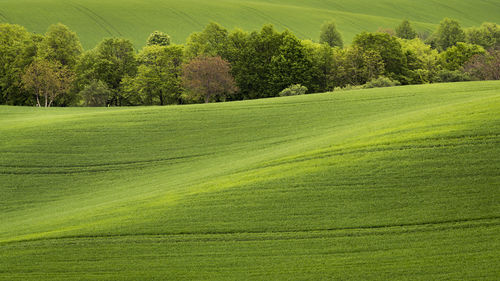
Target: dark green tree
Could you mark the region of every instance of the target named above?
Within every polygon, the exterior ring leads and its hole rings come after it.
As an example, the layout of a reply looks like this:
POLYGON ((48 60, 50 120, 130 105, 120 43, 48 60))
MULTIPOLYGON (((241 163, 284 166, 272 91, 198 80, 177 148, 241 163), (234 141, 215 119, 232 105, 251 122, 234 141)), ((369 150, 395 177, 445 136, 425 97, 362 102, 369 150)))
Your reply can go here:
POLYGON ((120 88, 123 78, 127 76, 131 77, 135 76, 137 69, 137 62, 135 56, 135 52, 132 44, 129 40, 116 38, 104 39, 96 48, 85 53, 80 59, 76 69, 78 75, 77 84, 78 88, 82 90, 87 85, 96 80, 106 83, 107 87, 113 92, 114 96, 109 102, 115 105, 122 105, 122 98, 120 88))
POLYGON ((327 44, 331 47, 338 47, 342 48, 343 46, 343 40, 341 34, 337 31, 336 27, 335 22, 331 21, 329 22, 325 22, 321 27, 320 35, 320 39, 319 42, 323 44, 327 44))
POLYGON ((353 42, 353 47, 358 48, 363 52, 374 51, 379 53, 385 67, 384 75, 394 80, 397 80, 403 83, 405 79, 405 75, 407 71, 407 62, 400 43, 395 37, 382 33, 371 33, 363 32, 363 33, 356 35, 353 42))
POLYGON ((434 37, 435 43, 438 50, 443 51, 450 47, 455 45, 459 42, 465 42, 466 39, 464 30, 461 27, 458 21, 448 18, 444 18, 441 22, 438 28, 433 37, 434 37))
POLYGON ((417 35, 416 31, 413 28, 408 20, 404 20, 396 29, 396 36, 403 39, 414 39, 417 35))

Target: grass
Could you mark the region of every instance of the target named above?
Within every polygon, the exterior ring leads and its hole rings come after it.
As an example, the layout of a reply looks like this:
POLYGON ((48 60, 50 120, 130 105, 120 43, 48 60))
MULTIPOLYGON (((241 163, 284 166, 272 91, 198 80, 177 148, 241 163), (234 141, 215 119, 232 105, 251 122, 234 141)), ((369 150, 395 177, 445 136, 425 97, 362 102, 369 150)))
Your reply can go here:
POLYGON ((500 81, 396 87, 205 105, 121 108, 56 108, 0 107, 0 280, 152 280, 179 279, 276 280, 281 279, 310 280, 333 279, 492 280, 500 276, 500 114, 500 81))
POLYGON ((444 1, 424 0, 419 1, 407 0, 381 0, 377 1, 359 0, 315 0, 311 1, 289 0, 256 0, 252 1, 232 0, 218 0, 214 1, 192 0, 177 1, 171 0, 150 0, 144 1, 126 0, 3 0, 0 9, 0 21, 21 24, 33 32, 44 33, 50 24, 61 22, 67 25, 78 33, 86 49, 92 48, 105 37, 117 36, 131 39, 137 48, 143 46, 148 35, 155 30, 161 30, 170 34, 176 43, 183 43, 190 33, 202 30, 205 25, 211 21, 216 21, 230 29, 238 27, 247 30, 258 30, 265 24, 271 23, 280 29, 289 29, 303 39, 318 40, 320 25, 327 20, 335 20, 346 42, 350 42, 355 34, 365 31, 375 31, 379 28, 394 28, 405 18, 411 20, 419 31, 433 31, 442 18, 449 17, 457 19, 466 27, 477 26, 486 21, 500 23, 500 0, 448 0, 444 1))

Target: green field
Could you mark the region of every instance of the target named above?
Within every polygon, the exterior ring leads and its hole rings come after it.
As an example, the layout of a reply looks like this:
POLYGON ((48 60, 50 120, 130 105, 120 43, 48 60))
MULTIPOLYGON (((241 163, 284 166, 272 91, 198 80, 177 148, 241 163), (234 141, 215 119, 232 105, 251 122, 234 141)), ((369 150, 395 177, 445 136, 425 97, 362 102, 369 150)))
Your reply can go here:
POLYGON ((0 280, 214 280, 376 280, 402 279, 421 280, 495 280, 500 274, 500 81, 396 87, 215 104, 159 107, 111 108, 58 108, 0 107, 0 280))
POLYGON ((0 21, 24 25, 31 31, 41 33, 45 31, 49 25, 59 22, 66 24, 78 33, 85 48, 92 48, 105 37, 117 36, 132 39, 137 48, 143 46, 148 35, 155 30, 161 30, 171 35, 175 43, 183 43, 190 33, 201 30, 209 21, 216 21, 230 29, 238 27, 248 30, 260 29, 263 24, 272 23, 280 29, 288 28, 303 39, 318 39, 320 26, 324 21, 334 19, 346 41, 350 42, 354 35, 363 31, 375 31, 380 27, 393 28, 399 24, 403 18, 409 18, 419 30, 433 30, 442 18, 451 17, 461 21, 464 26, 477 26, 486 21, 500 23, 500 0, 447 0, 443 1, 427 0, 309 0, 255 0, 251 1, 235 0, 186 0, 180 1, 170 0, 0 0, 0 21))

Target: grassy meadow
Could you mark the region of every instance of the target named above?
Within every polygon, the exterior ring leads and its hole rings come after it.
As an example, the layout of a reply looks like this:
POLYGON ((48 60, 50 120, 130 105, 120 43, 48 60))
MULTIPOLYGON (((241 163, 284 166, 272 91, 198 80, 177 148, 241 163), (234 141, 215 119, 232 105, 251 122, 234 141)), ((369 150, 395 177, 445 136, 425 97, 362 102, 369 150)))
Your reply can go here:
POLYGON ((68 26, 79 34, 85 48, 92 48, 105 37, 124 37, 132 40, 138 48, 142 46, 150 33, 155 30, 161 30, 171 35, 174 42, 183 43, 190 33, 201 30, 211 21, 215 21, 230 29, 238 27, 247 30, 258 30, 265 24, 272 23, 279 29, 288 29, 301 38, 318 40, 321 23, 334 19, 346 42, 350 42, 355 34, 365 31, 375 31, 380 28, 394 28, 405 18, 410 20, 419 31, 433 31, 442 18, 449 17, 459 20, 464 27, 477 26, 486 21, 500 22, 500 0, 449 0, 443 1, 423 0, 419 1, 407 0, 315 0, 311 1, 293 0, 256 0, 252 1, 232 0, 216 0, 212 1, 196 0, 177 1, 173 0, 150 0, 144 1, 124 0, 2 0, 0 7, 0 22, 16 23, 24 26, 31 32, 44 33, 49 25, 60 22, 68 26))
POLYGON ((495 280, 500 273, 500 81, 394 87, 214 104, 159 107, 95 108, 60 108, 0 107, 0 280, 295 280, 449 280, 495 280))

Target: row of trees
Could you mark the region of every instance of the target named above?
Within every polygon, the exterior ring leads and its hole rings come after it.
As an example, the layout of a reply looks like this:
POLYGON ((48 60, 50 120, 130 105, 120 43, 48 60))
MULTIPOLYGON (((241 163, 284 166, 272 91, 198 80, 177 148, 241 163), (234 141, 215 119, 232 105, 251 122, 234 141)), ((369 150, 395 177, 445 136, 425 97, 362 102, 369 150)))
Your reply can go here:
POLYGON ((150 35, 144 48, 137 53, 129 40, 118 38, 105 39, 92 50, 84 52, 76 34, 62 24, 52 25, 44 35, 29 33, 22 26, 0 23, 0 104, 51 106, 159 105, 249 99, 278 96, 286 87, 299 84, 310 92, 322 92, 352 85, 362 85, 372 81, 391 81, 397 84, 414 84, 482 79, 500 79, 500 29, 497 24, 487 23, 475 28, 463 30, 457 21, 445 18, 434 33, 429 36, 418 34, 406 19, 395 30, 385 29, 375 33, 364 32, 356 36, 350 46, 344 48, 341 34, 337 30, 333 21, 322 25, 319 43, 299 39, 289 31, 278 32, 272 25, 266 25, 261 30, 249 33, 238 29, 230 32, 216 23, 210 23, 203 31, 192 34, 184 45, 171 44, 170 36, 161 32, 155 32, 150 35))

